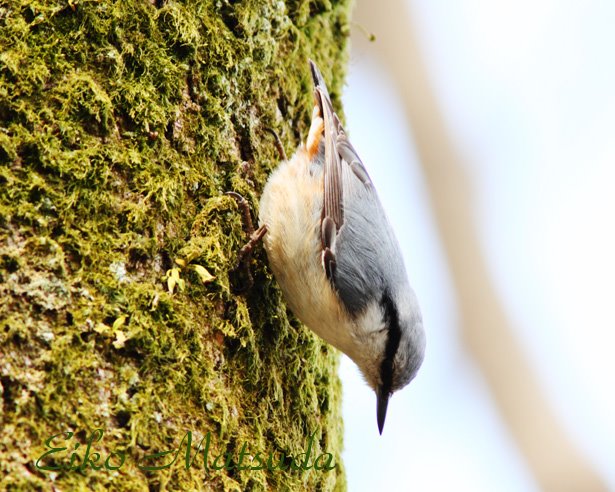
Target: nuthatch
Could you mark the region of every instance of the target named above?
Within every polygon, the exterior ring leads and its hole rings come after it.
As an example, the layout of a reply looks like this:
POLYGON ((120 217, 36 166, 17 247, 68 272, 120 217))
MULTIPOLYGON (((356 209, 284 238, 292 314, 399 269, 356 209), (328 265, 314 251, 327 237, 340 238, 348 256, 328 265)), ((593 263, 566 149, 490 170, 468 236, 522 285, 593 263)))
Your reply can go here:
POLYGON ((415 376, 424 359, 425 339, 421 314, 416 297, 410 286, 399 246, 368 173, 347 137, 333 108, 324 80, 316 65, 309 60, 314 86, 315 105, 307 142, 301 145, 291 159, 283 161, 269 178, 260 201, 259 228, 252 236, 249 248, 262 237, 270 266, 293 313, 315 333, 350 357, 358 366, 367 382, 376 393, 378 430, 382 433, 389 399, 392 393, 406 386, 415 376))

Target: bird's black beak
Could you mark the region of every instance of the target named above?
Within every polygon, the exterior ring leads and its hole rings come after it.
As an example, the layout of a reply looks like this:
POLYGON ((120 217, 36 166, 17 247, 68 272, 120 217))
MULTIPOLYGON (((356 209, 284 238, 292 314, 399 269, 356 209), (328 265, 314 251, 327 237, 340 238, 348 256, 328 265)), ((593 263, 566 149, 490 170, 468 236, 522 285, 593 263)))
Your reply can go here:
POLYGON ((390 397, 390 393, 386 391, 385 392, 380 386, 377 391, 377 421, 378 425, 379 433, 382 434, 386 416, 388 403, 390 397))

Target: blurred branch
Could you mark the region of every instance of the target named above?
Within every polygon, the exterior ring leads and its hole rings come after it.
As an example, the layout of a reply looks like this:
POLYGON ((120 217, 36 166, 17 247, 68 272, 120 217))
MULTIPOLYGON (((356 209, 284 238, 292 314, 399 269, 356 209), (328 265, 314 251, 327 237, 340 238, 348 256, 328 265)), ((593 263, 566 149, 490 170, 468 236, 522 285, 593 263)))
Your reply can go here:
MULTIPOLYGON (((427 75, 426 69, 404 0, 392 0, 385 9, 376 2, 359 1, 354 20, 376 34, 376 43, 370 45, 390 72, 398 85, 412 129, 431 199, 459 302, 462 337, 484 375, 499 409, 541 489, 545 491, 604 491, 607 487, 575 447, 558 421, 533 374, 496 293, 482 254, 471 207, 471 185, 465 173, 462 160, 453 147, 427 75)), ((361 32, 354 39, 355 46, 363 50, 367 41, 361 32)))

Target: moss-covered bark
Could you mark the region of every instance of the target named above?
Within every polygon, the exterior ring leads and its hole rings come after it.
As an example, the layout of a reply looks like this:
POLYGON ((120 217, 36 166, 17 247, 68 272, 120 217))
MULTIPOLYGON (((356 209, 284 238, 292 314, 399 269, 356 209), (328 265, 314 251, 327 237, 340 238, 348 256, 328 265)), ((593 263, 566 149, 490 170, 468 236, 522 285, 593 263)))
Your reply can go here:
MULTIPOLYGON (((171 1, 13 0, 0 2, 0 489, 95 490, 110 486, 118 490, 230 489, 327 490, 345 487, 341 457, 340 384, 336 374, 337 354, 289 315, 259 247, 252 265, 256 285, 244 296, 232 295, 228 273, 245 238, 236 203, 223 192, 235 189, 255 206, 266 177, 279 161, 268 128, 278 131, 289 154, 307 133, 312 102, 307 56, 319 63, 336 99, 343 80, 349 17, 349 0, 243 1, 219 0, 180 2, 171 1), (207 471, 202 454, 186 470, 184 449, 169 469, 145 470, 139 466, 162 466, 173 461, 174 452, 148 460, 146 456, 176 449, 191 430, 193 457, 200 439, 209 436, 207 471), (321 454, 320 467, 327 465, 325 452, 331 453, 334 470, 268 470, 267 458, 273 453, 274 465, 286 467, 308 447, 308 436, 314 436, 308 467, 321 454), (118 470, 81 465, 91 433, 100 428, 104 434, 92 446, 89 457, 100 466, 111 453, 125 453, 125 461, 118 470), (48 449, 44 441, 66 431, 49 444, 67 448, 36 462, 48 449), (221 470, 213 470, 215 456, 228 452, 231 459, 221 470), (237 469, 243 448, 242 467, 259 465, 256 453, 261 455, 263 470, 237 469)), ((107 465, 118 466, 120 454, 114 454, 107 465)))

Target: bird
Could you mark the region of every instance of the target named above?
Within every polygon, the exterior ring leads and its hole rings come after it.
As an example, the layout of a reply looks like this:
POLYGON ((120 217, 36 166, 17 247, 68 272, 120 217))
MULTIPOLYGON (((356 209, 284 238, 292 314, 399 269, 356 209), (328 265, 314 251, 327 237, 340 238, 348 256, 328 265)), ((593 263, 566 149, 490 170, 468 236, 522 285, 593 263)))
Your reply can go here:
POLYGON ((400 247, 367 170, 350 141, 334 109, 323 77, 315 62, 308 60, 313 84, 314 103, 310 128, 305 142, 300 145, 290 159, 284 159, 269 176, 259 203, 259 226, 240 254, 244 257, 258 241, 262 239, 270 267, 288 305, 299 320, 321 338, 344 353, 357 365, 365 380, 375 393, 378 431, 382 434, 391 395, 406 386, 416 375, 424 359, 426 339, 418 300, 409 282, 400 247))

